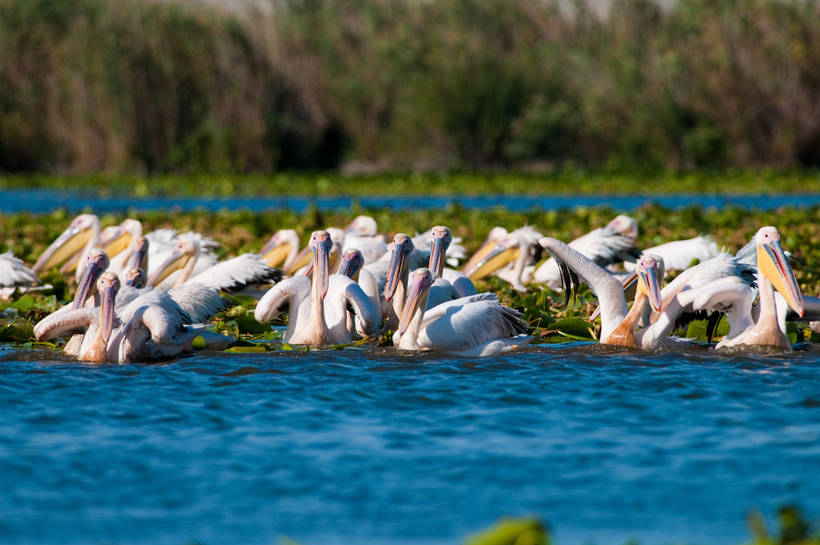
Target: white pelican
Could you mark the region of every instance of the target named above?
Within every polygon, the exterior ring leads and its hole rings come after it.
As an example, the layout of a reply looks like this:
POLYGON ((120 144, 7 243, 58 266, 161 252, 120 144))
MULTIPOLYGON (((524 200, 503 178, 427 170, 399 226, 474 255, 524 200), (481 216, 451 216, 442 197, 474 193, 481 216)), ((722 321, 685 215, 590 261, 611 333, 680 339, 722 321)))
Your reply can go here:
MULTIPOLYGON (((459 261, 467 258, 466 248, 461 244, 461 238, 451 238, 451 241, 448 245, 445 253, 447 264, 453 267, 458 266, 459 261)), ((428 252, 432 252, 431 241, 433 240, 432 229, 422 233, 417 233, 412 240, 417 251, 428 252)))
POLYGON ((471 280, 461 272, 451 269, 445 269, 444 264, 446 253, 453 239, 449 228, 445 226, 434 226, 430 231, 431 240, 430 244, 431 248, 428 264, 428 268, 432 271, 436 278, 431 289, 431 294, 428 302, 431 307, 448 300, 456 299, 465 296, 477 294, 477 290, 471 280), (441 291, 441 295, 436 296, 434 301, 434 291, 441 291))
MULTIPOLYGON (((642 252, 661 257, 664 261, 666 271, 681 271, 690 267, 693 261, 704 262, 717 256, 721 253, 716 243, 708 236, 699 236, 689 239, 672 241, 646 249, 642 252)), ((635 266, 632 262, 624 261, 624 269, 628 271, 634 270, 635 266)))
POLYGON ((422 268, 412 272, 407 300, 401 314, 401 320, 392 341, 400 350, 421 350, 430 349, 464 356, 485 357, 525 346, 533 339, 528 334, 528 328, 518 312, 500 304, 495 294, 487 293, 470 296, 446 302, 426 310, 429 291, 435 279, 431 270, 422 268))
POLYGON ((791 343, 778 322, 778 311, 775 299, 775 290, 780 293, 791 308, 798 316, 803 317, 804 309, 803 297, 785 253, 782 248, 780 235, 775 227, 769 226, 759 229, 754 238, 756 248, 757 278, 759 296, 758 315, 755 319, 751 304, 754 299, 753 289, 746 284, 734 282, 718 281, 698 287, 698 296, 692 304, 697 309, 716 309, 726 312, 729 306, 730 334, 715 347, 718 348, 753 346, 760 346, 791 350, 791 343))
MULTIPOLYGON (((100 233, 100 223, 98 217, 92 214, 81 214, 75 218, 57 239, 46 249, 32 268, 34 272, 39 273, 56 266, 72 258, 79 251, 83 260, 90 250, 98 244, 100 233)), ((77 267, 76 278, 78 281, 82 273, 81 268, 77 267)))
POLYGON ((381 295, 377 279, 369 270, 363 269, 364 263, 364 259, 361 252, 357 249, 347 249, 342 256, 338 274, 351 278, 355 282, 357 282, 376 308, 381 308, 381 295))
POLYGON ((628 347, 650 349, 655 348, 664 342, 683 306, 689 305, 676 303, 669 306, 652 325, 639 330, 637 328, 647 306, 659 312, 661 311, 661 291, 659 285, 663 277, 663 263, 661 258, 650 255, 644 255, 639 259, 636 271, 638 278, 638 292, 632 307, 628 309, 621 282, 590 259, 566 244, 550 237, 544 237, 539 242, 558 262, 564 282, 568 284, 564 289, 571 290, 575 281, 571 276, 571 271, 585 280, 595 292, 598 298, 601 311, 601 343, 628 347))
MULTIPOLYGON (((641 253, 635 244, 637 233, 637 222, 628 216, 620 215, 609 222, 605 227, 596 229, 570 242, 569 246, 602 267, 605 267, 625 261, 634 261, 641 253)), ((533 282, 545 284, 555 291, 561 290, 561 275, 557 264, 554 259, 549 259, 534 271, 533 282)))
MULTIPOLYGON (((492 245, 485 243, 472 260, 472 264, 469 270, 465 268, 465 272, 471 280, 479 280, 493 273, 511 284, 515 290, 525 292, 527 289, 525 284, 531 281, 535 263, 539 260, 542 250, 537 241, 544 236, 530 226, 525 226, 508 233, 492 245)), ((496 229, 494 237, 499 236, 502 231, 496 229)), ((488 238, 488 242, 493 239, 488 238)))
POLYGON ((376 333, 380 320, 380 313, 360 287, 352 279, 339 274, 329 275, 330 250, 333 244, 328 231, 316 231, 311 236, 309 247, 313 253, 312 278, 300 275, 283 280, 268 291, 257 304, 254 315, 257 321, 264 323, 276 318, 285 306, 288 310, 288 326, 284 336, 285 343, 311 345, 344 344, 352 341, 352 334, 349 328, 347 310, 352 309, 366 334, 376 333))
MULTIPOLYGON (((218 260, 216 254, 219 244, 213 240, 196 232, 191 231, 180 233, 173 229, 157 229, 145 235, 149 242, 149 253, 147 273, 150 277, 168 258, 175 250, 178 242, 190 239, 195 240, 199 246, 199 255, 194 269, 191 274, 195 275, 206 270, 216 264, 218 260)), ((169 284, 174 283, 179 273, 174 273, 168 278, 169 284)))
POLYGON ((485 241, 481 246, 462 267, 462 271, 469 277, 476 270, 478 263, 482 261, 489 253, 493 251, 497 244, 506 238, 509 233, 504 227, 496 226, 491 229, 485 241))
MULTIPOLYGON (((142 223, 129 217, 122 221, 113 234, 107 241, 100 240, 100 246, 107 252, 110 259, 109 269, 120 276, 124 275, 130 268, 131 258, 134 253, 138 248, 139 244, 145 244, 148 239, 142 238, 142 223)), ((147 252, 144 257, 147 263, 147 252)))
POLYGON ((277 231, 263 247, 259 252, 259 259, 267 265, 272 268, 279 266, 284 270, 290 269, 293 261, 299 253, 299 237, 296 231, 292 229, 282 229, 277 231))
POLYGON ((63 336, 73 332, 86 331, 77 357, 82 361, 93 363, 120 363, 157 360, 175 356, 192 349, 191 345, 194 338, 205 328, 204 324, 190 326, 191 318, 167 294, 157 291, 147 293, 119 309, 115 305, 116 295, 120 288, 120 281, 114 272, 104 272, 97 283, 101 299, 100 308, 84 308, 50 315, 35 326, 35 334, 39 340, 63 336))
POLYGON ((256 254, 244 254, 218 263, 194 275, 200 253, 200 244, 195 238, 183 238, 176 243, 172 252, 160 266, 149 276, 148 287, 166 286, 173 281, 173 286, 177 287, 187 283, 203 285, 231 293, 244 293, 261 297, 260 288, 278 281, 281 277, 281 271, 269 267, 262 262, 256 254), (170 275, 180 269, 182 273, 173 280, 166 280, 170 275))
POLYGON ((387 251, 387 246, 385 236, 378 233, 377 224, 373 217, 360 215, 355 218, 346 228, 342 249, 343 252, 351 249, 356 249, 360 251, 364 260, 364 264, 368 264, 376 261, 382 257, 387 251))
POLYGON ((40 280, 36 272, 30 269, 18 258, 14 256, 11 250, 0 255, 0 298, 9 301, 16 290, 23 292, 30 288, 40 284, 40 280))

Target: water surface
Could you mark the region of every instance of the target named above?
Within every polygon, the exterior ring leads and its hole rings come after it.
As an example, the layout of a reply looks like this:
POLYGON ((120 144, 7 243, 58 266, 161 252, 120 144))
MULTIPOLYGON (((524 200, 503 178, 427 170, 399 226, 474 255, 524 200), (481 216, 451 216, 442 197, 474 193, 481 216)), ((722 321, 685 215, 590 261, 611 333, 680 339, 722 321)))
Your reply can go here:
POLYGON ((74 213, 89 209, 97 213, 126 213, 130 210, 145 211, 174 209, 184 211, 200 209, 215 211, 223 209, 261 211, 275 209, 290 209, 301 213, 314 206, 322 210, 348 209, 352 207, 367 209, 439 209, 455 205, 471 209, 486 209, 500 207, 519 212, 534 209, 553 210, 583 207, 607 206, 624 211, 630 211, 650 203, 655 203, 674 209, 690 206, 722 208, 730 205, 746 209, 771 210, 786 206, 802 207, 820 205, 820 193, 797 194, 740 195, 718 194, 600 195, 486 195, 476 196, 460 195, 438 196, 322 196, 315 197, 295 196, 253 197, 164 197, 136 198, 129 195, 44 189, 15 190, 0 190, 0 212, 9 213, 25 211, 40 213, 64 208, 74 213))
POLYGON ((87 544, 273 543, 284 534, 308 544, 449 544, 505 515, 538 515, 549 521, 559 544, 622 543, 633 537, 648 545, 673 542, 729 544, 747 540, 744 518, 753 507, 770 514, 784 501, 798 502, 811 516, 820 511, 820 348, 783 356, 721 356, 699 349, 650 354, 580 344, 534 348, 524 353, 484 360, 448 358, 430 354, 401 355, 386 349, 246 354, 203 353, 166 364, 93 367, 54 359, 54 354, 0 348, 0 532, 4 543, 87 544))

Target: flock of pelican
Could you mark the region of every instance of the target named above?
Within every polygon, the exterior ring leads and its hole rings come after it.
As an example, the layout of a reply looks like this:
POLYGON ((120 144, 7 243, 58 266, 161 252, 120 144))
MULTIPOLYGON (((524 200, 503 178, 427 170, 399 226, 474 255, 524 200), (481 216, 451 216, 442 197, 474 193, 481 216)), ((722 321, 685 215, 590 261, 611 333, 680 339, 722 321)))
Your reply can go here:
POLYGON ((400 350, 434 350, 456 355, 487 356, 525 347, 534 339, 520 312, 502 305, 494 292, 479 293, 474 282, 494 274, 517 290, 540 289, 564 290, 567 303, 581 282, 586 282, 599 301, 600 343, 653 350, 679 340, 669 336, 677 324, 708 315, 711 330, 724 314, 730 329, 715 349, 761 347, 791 350, 785 324, 789 320, 805 321, 820 334, 820 299, 802 294, 776 227, 763 227, 735 256, 720 250, 707 235, 641 250, 636 245, 638 226, 635 219, 623 215, 569 243, 545 236, 529 225, 510 232, 500 226, 491 230, 485 243, 457 270, 458 263, 468 255, 446 226, 437 226, 419 236, 397 233, 389 244, 372 217, 360 216, 344 228, 330 228, 313 232, 304 250, 295 230, 279 230, 262 249, 219 262, 215 252, 218 245, 206 236, 164 229, 143 234, 141 222, 131 219, 102 230, 98 217, 84 213, 73 220, 30 269, 10 252, 0 255, 0 297, 42 288, 38 274, 54 268, 77 279, 74 300, 37 323, 33 331, 39 340, 68 338, 63 351, 85 362, 138 362, 169 358, 191 351, 194 339, 200 336, 208 347, 223 348, 235 340, 208 330, 212 318, 226 307, 222 293, 251 295, 258 300, 253 317, 265 324, 287 312, 286 343, 315 346, 343 344, 392 332, 393 345, 400 350), (679 273, 663 287, 666 272, 679 273))

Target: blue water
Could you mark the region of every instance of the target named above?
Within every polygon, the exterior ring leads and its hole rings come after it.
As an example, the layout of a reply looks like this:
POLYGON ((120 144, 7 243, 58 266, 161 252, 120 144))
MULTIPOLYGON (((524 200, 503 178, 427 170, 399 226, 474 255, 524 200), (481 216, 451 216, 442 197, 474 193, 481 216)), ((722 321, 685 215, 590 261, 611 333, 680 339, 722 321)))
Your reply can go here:
POLYGON ((325 210, 347 209, 356 206, 366 209, 438 209, 453 205, 474 209, 501 207, 514 211, 537 209, 547 210, 582 207, 607 206, 628 212, 649 203, 657 203, 669 208, 680 208, 695 205, 718 208, 733 206, 749 209, 770 210, 785 206, 802 207, 820 205, 820 194, 722 195, 677 194, 661 195, 532 195, 433 196, 307 197, 282 196, 276 197, 244 197, 206 198, 184 197, 136 198, 128 196, 99 195, 94 193, 43 189, 16 190, 0 190, 0 212, 7 213, 25 211, 40 213, 65 208, 74 213, 87 209, 100 213, 125 213, 130 210, 143 211, 176 209, 182 211, 200 209, 215 211, 223 209, 244 209, 255 211, 286 208, 302 213, 312 206, 325 210))
POLYGON ((784 502, 795 502, 816 518, 820 510, 820 347, 783 356, 721 356, 700 348, 650 354, 579 344, 536 348, 523 353, 485 360, 449 359, 429 354, 400 355, 390 349, 238 354, 204 353, 161 365, 86 366, 60 360, 50 353, 0 349, 0 537, 2 543, 89 544, 273 543, 283 534, 307 544, 449 544, 505 515, 538 515, 549 521, 559 544, 622 543, 633 537, 644 543, 738 543, 748 539, 744 518, 751 508, 770 514, 784 502))

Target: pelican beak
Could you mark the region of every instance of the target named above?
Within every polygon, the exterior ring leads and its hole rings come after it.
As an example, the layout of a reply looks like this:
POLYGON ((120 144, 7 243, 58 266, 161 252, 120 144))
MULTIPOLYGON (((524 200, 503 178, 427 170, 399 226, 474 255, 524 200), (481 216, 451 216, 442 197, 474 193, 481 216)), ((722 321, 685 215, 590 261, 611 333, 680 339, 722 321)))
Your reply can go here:
POLYGON ((169 275, 185 266, 192 257, 180 251, 175 250, 172 253, 148 279, 147 285, 151 287, 155 287, 164 281, 169 275))
POLYGON ((91 238, 93 233, 92 228, 80 228, 70 225, 44 252, 32 268, 33 271, 38 273, 44 270, 48 270, 62 262, 67 260, 84 248, 91 238))
POLYGON ((132 236, 130 233, 118 227, 118 231, 111 240, 102 246, 110 258, 114 257, 126 249, 131 242, 132 236))
POLYGON ((264 247, 259 252, 260 258, 267 266, 272 268, 282 264, 293 249, 292 243, 288 241, 282 242, 277 242, 275 234, 264 247))
POLYGON ((463 273, 470 277, 477 267, 479 263, 483 262, 486 256, 497 249, 499 245, 497 241, 488 238, 470 259, 465 264, 462 269, 463 273))
POLYGON ((406 258, 412 250, 412 244, 409 237, 398 242, 394 241, 394 247, 387 274, 387 278, 384 290, 385 299, 388 303, 395 294, 401 276, 405 266, 406 258))
POLYGON ((128 269, 142 269, 143 271, 147 270, 149 245, 148 239, 142 236, 136 238, 134 251, 130 259, 128 269))
POLYGON ((804 306, 802 294, 788 260, 785 255, 779 240, 772 240, 758 245, 757 258, 759 271, 769 280, 773 286, 787 301, 790 307, 802 318, 804 311, 804 306))
POLYGON ((407 330, 413 317, 417 310, 422 304, 426 304, 426 299, 427 291, 432 283, 430 273, 426 274, 413 274, 410 283, 409 289, 401 315, 398 330, 399 335, 403 335, 407 330))
POLYGON ((441 277, 443 273, 445 255, 449 242, 445 239, 437 236, 433 241, 433 245, 429 261, 428 267, 437 277, 441 277))
POLYGON ((73 301, 72 309, 81 309, 91 294, 99 278, 108 266, 109 263, 106 254, 102 253, 93 257, 88 261, 84 270, 73 301))
POLYGON ((516 260, 520 255, 521 249, 516 246, 508 247, 502 244, 496 244, 493 248, 485 254, 483 258, 478 261, 469 275, 470 280, 475 281, 482 279, 505 266, 509 263, 516 260))
POLYGON ((286 269, 285 274, 290 275, 294 274, 297 270, 310 264, 312 257, 311 249, 307 247, 302 250, 295 256, 290 264, 284 264, 287 266, 286 269))
POLYGON ((319 275, 313 280, 318 283, 320 296, 324 299, 328 291, 329 275, 330 248, 322 243, 313 248, 313 257, 314 255, 313 268, 314 274, 319 275))
POLYGON ((661 273, 660 272, 659 264, 655 262, 640 261, 637 268, 638 290, 648 297, 651 306, 656 312, 660 312, 662 308, 662 301, 659 278, 661 273))
POLYGON ((100 334, 104 342, 107 343, 113 330, 114 320, 114 316, 115 298, 120 286, 118 279, 114 275, 114 281, 101 282, 100 288, 101 298, 100 334))

